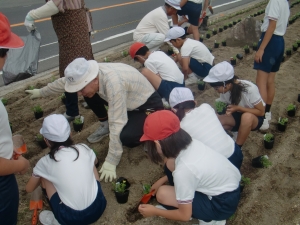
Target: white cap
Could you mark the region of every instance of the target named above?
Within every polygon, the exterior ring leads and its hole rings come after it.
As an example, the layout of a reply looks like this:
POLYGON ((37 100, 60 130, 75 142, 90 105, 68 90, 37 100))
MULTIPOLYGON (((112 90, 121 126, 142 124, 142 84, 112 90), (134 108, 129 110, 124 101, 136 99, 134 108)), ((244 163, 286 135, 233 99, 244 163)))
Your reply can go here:
POLYGON ((66 81, 65 86, 65 91, 71 93, 77 92, 81 90, 94 79, 97 77, 99 71, 99 67, 97 62, 94 60, 87 60, 83 58, 77 58, 71 62, 66 68, 64 72, 65 77, 66 81))
POLYGON ((178 26, 174 27, 173 27, 167 32, 166 37, 164 41, 166 42, 171 40, 172 39, 176 39, 184 35, 185 35, 185 30, 181 27, 176 27, 178 26))
POLYGON ((180 3, 182 1, 178 0, 165 0, 165 4, 166 3, 172 7, 178 10, 181 10, 180 3))
POLYGON ((171 92, 169 98, 169 102, 171 107, 174 108, 177 104, 188 101, 194 101, 194 97, 190 89, 189 88, 181 87, 175 87, 171 92))
POLYGON ((209 83, 224 82, 229 80, 233 78, 234 76, 234 69, 232 65, 226 61, 224 61, 217 64, 210 69, 209 74, 202 80, 205 82, 209 83))
POLYGON ((67 140, 69 138, 70 134, 70 128, 69 124, 67 120, 63 115, 59 114, 53 114, 48 116, 44 119, 42 127, 40 130, 40 134, 41 134, 47 139, 51 141, 58 142, 63 142, 67 140))

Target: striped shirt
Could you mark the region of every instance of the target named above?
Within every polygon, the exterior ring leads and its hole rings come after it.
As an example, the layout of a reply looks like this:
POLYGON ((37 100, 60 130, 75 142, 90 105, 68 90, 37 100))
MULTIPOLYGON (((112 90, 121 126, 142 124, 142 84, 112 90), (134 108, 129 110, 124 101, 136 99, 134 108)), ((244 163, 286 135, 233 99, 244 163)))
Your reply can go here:
MULTIPOLYGON (((109 106, 108 111, 108 118, 110 133, 109 149, 106 161, 114 165, 118 165, 122 155, 123 150, 121 141, 120 140, 120 134, 123 128, 126 124, 128 120, 127 111, 132 111, 145 103, 155 90, 148 80, 136 69, 128 65, 120 63, 99 63, 99 93, 100 97, 107 101, 109 106)), ((40 89, 42 97, 44 97, 64 92, 65 78, 61 78, 40 89)))

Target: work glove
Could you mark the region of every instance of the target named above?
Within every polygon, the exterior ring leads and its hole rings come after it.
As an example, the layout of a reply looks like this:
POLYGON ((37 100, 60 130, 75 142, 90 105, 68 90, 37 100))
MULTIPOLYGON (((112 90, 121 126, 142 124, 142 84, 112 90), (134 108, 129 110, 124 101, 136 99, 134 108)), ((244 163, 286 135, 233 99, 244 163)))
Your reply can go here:
POLYGON ((40 89, 34 89, 32 90, 25 90, 26 93, 31 94, 30 99, 33 99, 42 97, 40 91, 40 89))
POLYGON ((113 179, 116 179, 116 166, 109 163, 110 162, 105 161, 100 170, 99 173, 102 173, 100 177, 100 181, 102 181, 104 177, 106 183, 109 179, 109 182, 112 182, 113 179))
POLYGON ((29 14, 29 12, 25 18, 24 24, 26 28, 28 31, 28 32, 32 32, 30 31, 35 30, 34 21, 34 20, 29 14))

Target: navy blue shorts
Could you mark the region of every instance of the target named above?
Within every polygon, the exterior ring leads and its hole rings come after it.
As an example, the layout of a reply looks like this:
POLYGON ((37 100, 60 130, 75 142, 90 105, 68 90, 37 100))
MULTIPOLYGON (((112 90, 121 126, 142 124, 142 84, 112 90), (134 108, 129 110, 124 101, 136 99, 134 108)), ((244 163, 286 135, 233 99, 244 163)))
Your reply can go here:
POLYGON ((207 76, 209 72, 212 67, 213 66, 208 63, 201 63, 197 60, 193 58, 190 58, 190 62, 189 67, 193 73, 194 72, 197 75, 204 78, 205 77, 207 76))
POLYGON ((172 90, 176 87, 183 87, 185 86, 183 82, 183 84, 178 84, 180 83, 164 80, 162 80, 157 90, 157 91, 161 97, 167 99, 165 100, 169 101, 169 96, 172 90))
MULTIPOLYGON (((237 208, 240 198, 240 187, 239 187, 233 191, 224 193, 213 197, 211 199, 206 195, 200 192, 196 192, 192 204, 192 217, 198 219, 208 222, 212 220, 216 220, 218 221, 227 219, 234 214, 237 208)), ((165 164, 164 170, 168 178, 169 184, 174 186, 172 173, 165 164)), ((175 207, 162 204, 160 204, 170 211, 176 209, 175 207)))
POLYGON ((51 197, 50 202, 51 207, 53 211, 54 215, 58 222, 62 225, 70 225, 68 224, 77 225, 86 225, 91 224, 97 221, 103 213, 106 207, 106 203, 107 203, 102 191, 99 180, 98 182, 97 180, 98 190, 97 195, 95 200, 94 201, 90 206, 83 210, 75 210, 67 206, 63 203, 62 202, 57 192, 51 197))
MULTIPOLYGON (((273 72, 277 72, 279 70, 282 60, 284 53, 285 44, 284 41, 283 36, 279 36, 273 34, 269 42, 264 51, 264 52, 261 63, 256 63, 254 60, 254 64, 253 68, 256 70, 260 70, 263 71, 267 73, 273 72)), ((265 33, 266 32, 262 33, 260 39, 258 43, 258 50, 263 40, 265 33)))
MULTIPOLYGON (((230 130, 234 132, 238 131, 239 127, 240 127, 241 119, 243 113, 239 112, 236 112, 232 113, 232 115, 235 121, 235 126, 230 130)), ((262 125, 264 120, 264 116, 257 116, 258 120, 258 124, 257 127, 252 130, 253 131, 258 130, 262 125)))
POLYGON ((0 176, 0 224, 3 225, 16 225, 17 223, 18 210, 19 202, 19 192, 18 187, 15 176, 14 174, 10 174, 12 175, 0 176))
POLYGON ((198 26, 199 22, 199 19, 202 8, 202 3, 200 4, 195 3, 190 1, 186 1, 188 2, 182 7, 181 6, 181 10, 179 10, 178 9, 177 14, 181 16, 186 15, 188 16, 188 21, 191 25, 198 26))
POLYGON ((240 170, 241 164, 242 166, 243 158, 243 154, 240 147, 235 143, 235 146, 233 154, 228 158, 229 161, 240 170))

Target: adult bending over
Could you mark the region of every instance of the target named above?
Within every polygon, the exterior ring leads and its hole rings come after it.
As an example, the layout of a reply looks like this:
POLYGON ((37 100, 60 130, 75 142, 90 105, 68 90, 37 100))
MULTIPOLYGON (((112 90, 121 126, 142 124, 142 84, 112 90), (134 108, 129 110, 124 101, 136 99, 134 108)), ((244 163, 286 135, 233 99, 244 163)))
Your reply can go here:
POLYGON ((159 109, 164 109, 161 98, 148 81, 138 70, 128 65, 120 63, 98 63, 92 59, 88 61, 82 58, 78 58, 69 64, 65 71, 65 77, 57 80, 40 89, 28 90, 25 92, 33 94, 32 98, 50 96, 66 91, 71 93, 76 92, 80 95, 89 98, 93 97, 95 93, 99 93, 102 103, 98 105, 102 120, 99 128, 93 134, 88 137, 88 141, 92 143, 98 142, 104 137, 109 135, 110 140, 108 154, 100 171, 101 175, 100 180, 104 178, 111 181, 116 178, 116 168, 121 158, 123 150, 122 145, 132 148, 140 145, 140 138, 143 133, 143 125, 149 111, 152 112, 159 109), (105 105, 108 105, 108 111, 106 110, 105 105))
MULTIPOLYGON (((265 104, 261 97, 258 89, 256 85, 249 81, 243 80, 239 80, 234 74, 234 69, 228 62, 224 61, 224 62, 219 63, 212 68, 204 81, 210 84, 220 95, 220 101, 224 102, 228 104, 226 114, 217 116, 225 130, 236 132, 238 131, 237 135, 236 142, 241 148, 251 131, 258 130, 263 123, 264 117, 264 106, 265 104)), ((236 133, 234 133, 235 137, 236 133)))

